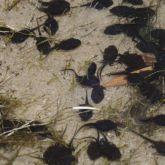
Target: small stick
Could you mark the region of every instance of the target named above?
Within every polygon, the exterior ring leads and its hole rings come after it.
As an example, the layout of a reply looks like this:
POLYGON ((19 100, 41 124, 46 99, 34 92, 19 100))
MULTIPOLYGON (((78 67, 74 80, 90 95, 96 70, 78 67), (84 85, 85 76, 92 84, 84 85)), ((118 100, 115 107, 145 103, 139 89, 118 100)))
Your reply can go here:
MULTIPOLYGON (((118 76, 109 81, 102 84, 103 87, 108 88, 116 86, 126 85, 130 82, 127 80, 127 75, 121 75, 123 76, 118 76)), ((134 72, 130 72, 134 74, 134 73, 138 73, 136 74, 148 71, 153 71, 153 67, 151 66, 149 66, 147 67, 133 71, 134 72)))
POLYGON ((87 106, 76 106, 78 107, 73 107, 73 111, 74 110, 86 109, 89 110, 100 110, 98 108, 87 106))

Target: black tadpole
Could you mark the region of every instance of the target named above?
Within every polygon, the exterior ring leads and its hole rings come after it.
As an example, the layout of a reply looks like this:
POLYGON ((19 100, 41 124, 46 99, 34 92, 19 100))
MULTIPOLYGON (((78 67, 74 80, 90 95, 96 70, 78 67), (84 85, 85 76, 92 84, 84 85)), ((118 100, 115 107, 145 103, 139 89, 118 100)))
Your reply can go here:
MULTIPOLYGON (((93 111, 88 109, 79 109, 79 115, 82 121, 88 121, 93 115, 93 111)), ((86 89, 86 93, 85 104, 81 104, 78 106, 88 106, 93 107, 89 104, 87 91, 86 89)))
POLYGON ((34 37, 34 34, 30 34, 34 32, 33 31, 37 30, 37 29, 43 25, 43 24, 40 25, 38 25, 38 26, 31 29, 25 28, 19 31, 13 33, 13 35, 11 37, 11 42, 14 44, 18 44, 23 42, 31 36, 32 37, 34 37))
POLYGON ((35 38, 36 42, 36 46, 39 52, 43 54, 44 55, 48 55, 51 51, 55 49, 55 46, 52 47, 49 42, 48 38, 47 37, 43 37, 41 34, 40 28, 38 25, 38 30, 39 36, 32 36, 35 38))
POLYGON ((146 123, 153 123, 160 126, 165 126, 165 115, 161 114, 161 115, 154 116, 152 117, 148 117, 143 119, 143 118, 139 120, 146 123))
POLYGON ((104 90, 105 88, 100 85, 96 85, 98 86, 94 86, 92 90, 91 97, 92 101, 96 104, 100 103, 104 98, 104 90))
POLYGON ((143 4, 143 0, 123 0, 124 3, 129 3, 133 5, 142 5, 143 4))
POLYGON ((44 31, 50 35, 54 35, 57 31, 59 27, 58 28, 58 23, 52 16, 48 15, 48 17, 44 23, 43 26, 44 31))
POLYGON ((124 6, 117 6, 115 7, 114 7, 111 9, 110 10, 111 13, 119 17, 123 17, 130 18, 136 17, 135 16, 136 9, 132 7, 124 6))
POLYGON ((122 34, 122 33, 126 35, 131 38, 131 39, 137 43, 137 41, 143 41, 144 43, 144 40, 139 33, 139 30, 144 27, 136 24, 127 23, 129 24, 114 24, 106 27, 104 31, 104 34, 109 35, 115 35, 122 34))
POLYGON ((41 5, 41 8, 40 6, 39 10, 44 12, 49 15, 54 16, 59 16, 66 13, 70 11, 70 3, 64 0, 52 0, 48 2, 44 2, 41 0, 39 0, 39 1, 41 5))
POLYGON ((78 39, 74 38, 70 38, 65 40, 64 40, 59 43, 58 42, 55 46, 56 50, 63 50, 67 51, 75 49, 81 45, 81 41, 78 39))
POLYGON ((83 86, 87 87, 91 87, 92 88, 99 85, 100 83, 99 79, 94 75, 94 74, 96 70, 95 66, 94 65, 96 64, 92 63, 91 63, 88 68, 88 70, 87 75, 79 76, 74 69, 65 69, 62 71, 71 71, 75 74, 76 80, 77 82, 83 86), (89 75, 88 73, 89 71, 89 75))
POLYGON ((105 158, 111 161, 116 161, 120 159, 121 158, 121 154, 119 149, 118 149, 116 145, 108 141, 108 140, 103 133, 103 138, 101 138, 100 139, 99 134, 98 132, 98 136, 97 138, 91 137, 87 137, 92 139, 95 141, 91 141, 91 142, 88 146, 87 153, 91 161, 92 159, 93 161, 99 159, 101 157, 105 158))
POLYGON ((153 143, 153 147, 157 150, 156 151, 163 156, 165 156, 165 142, 163 141, 156 141, 149 138, 143 135, 142 135, 139 133, 133 130, 130 130, 130 131, 139 136, 145 140, 151 143, 152 145, 153 143))
POLYGON ((146 67, 146 65, 142 57, 142 56, 136 54, 132 54, 128 52, 123 53, 125 54, 119 55, 118 55, 119 57, 118 62, 126 65, 127 66, 126 71, 128 72, 132 72, 132 71, 140 69, 146 67))
POLYGON ((92 1, 82 5, 78 6, 75 6, 71 8, 83 7, 87 7, 94 8, 98 10, 103 10, 101 9, 107 8, 113 5, 113 1, 111 0, 92 0, 92 1))
POLYGON ((82 129, 86 127, 89 128, 93 128, 100 132, 107 132, 112 130, 116 131, 117 129, 117 124, 110 120, 99 120, 93 123, 88 123, 83 125, 79 128, 78 132, 82 129))
POLYGON ((75 149, 72 144, 75 136, 76 136, 77 132, 78 131, 76 131, 73 136, 70 142, 68 143, 70 144, 65 144, 67 145, 58 142, 58 143, 55 144, 48 147, 46 151, 44 152, 42 160, 47 164, 50 165, 72 165, 75 161, 76 163, 76 158, 73 154, 73 153, 75 150, 75 149))
POLYGON ((116 47, 113 45, 111 45, 106 48, 105 49, 103 53, 103 60, 101 61, 102 65, 98 70, 97 74, 99 78, 101 78, 101 74, 103 70, 105 67, 105 66, 110 65, 112 65, 116 59, 118 55, 118 51, 116 47))

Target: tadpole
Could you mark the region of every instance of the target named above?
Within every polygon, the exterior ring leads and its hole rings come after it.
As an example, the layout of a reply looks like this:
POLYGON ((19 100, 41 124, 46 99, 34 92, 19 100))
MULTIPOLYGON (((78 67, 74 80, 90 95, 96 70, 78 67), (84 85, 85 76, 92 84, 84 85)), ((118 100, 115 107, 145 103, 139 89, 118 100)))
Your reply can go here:
POLYGON ((133 5, 142 5, 143 4, 143 0, 123 0, 124 3, 129 3, 133 5))
POLYGON ((19 127, 23 125, 24 124, 26 124, 22 121, 10 119, 3 119, 0 124, 0 126, 2 133, 6 132, 19 127))
POLYGON ((156 141, 149 138, 143 135, 142 135, 139 133, 133 130, 130 131, 144 139, 145 140, 151 143, 152 144, 152 148, 153 146, 159 154, 163 156, 165 156, 165 142, 163 141, 156 141))
POLYGON ((34 37, 34 33, 33 32, 38 29, 38 28, 42 26, 43 25, 38 25, 38 26, 31 29, 27 28, 25 28, 19 31, 13 33, 13 34, 10 39, 12 40, 10 41, 14 44, 18 44, 23 42, 31 36, 32 37, 34 37))
POLYGON ((82 128, 88 127, 86 128, 93 128, 100 132, 108 132, 112 130, 115 131, 117 131, 117 127, 118 127, 117 123, 116 123, 111 120, 106 119, 104 120, 99 120, 93 123, 88 123, 83 125, 79 128, 79 132, 82 128))
POLYGON ((135 24, 127 23, 129 24, 114 24, 106 27, 105 31, 104 29, 104 34, 109 35, 117 35, 123 33, 129 37, 133 39, 132 40, 137 42, 137 40, 144 41, 142 37, 140 36, 139 31, 142 27, 135 24))
POLYGON ((55 45, 56 50, 64 50, 69 51, 67 50, 72 50, 80 46, 81 45, 81 41, 78 39, 74 38, 71 38, 64 40, 59 43, 55 45))
POLYGON ((122 17, 131 18, 135 17, 135 15, 136 9, 132 7, 126 6, 116 6, 111 9, 110 10, 111 13, 117 16, 122 17))
POLYGON ((139 18, 144 17, 148 19, 155 15, 155 11, 148 7, 136 8, 125 6, 118 6, 114 7, 111 9, 110 10, 111 13, 115 15, 120 17, 133 18, 139 18))
POLYGON ((75 162, 76 158, 72 155, 73 149, 62 144, 58 143, 54 144, 56 145, 49 146, 45 152, 44 151, 43 158, 44 162, 49 165, 72 165, 73 162, 75 162))
POLYGON ((94 8, 98 10, 100 10, 104 8, 107 8, 113 5, 113 1, 111 0, 93 0, 90 2, 82 5, 79 7, 89 7, 94 8))
POLYGON ((144 122, 145 123, 153 123, 160 126, 165 126, 165 115, 163 114, 161 114, 156 116, 150 117, 148 117, 140 119, 140 121, 144 122))
POLYGON ((41 33, 39 26, 38 29, 39 36, 34 36, 34 37, 36 41, 36 46, 39 52, 40 52, 44 55, 48 55, 51 51, 55 49, 55 46, 52 47, 47 37, 42 36, 41 33))
POLYGON ((43 25, 43 27, 44 31, 50 35, 54 35, 57 31, 59 27, 58 28, 58 23, 52 16, 48 15, 48 17, 45 21, 43 25))
POLYGON ((105 134, 103 138, 101 138, 99 137, 99 133, 97 139, 93 137, 89 137, 95 141, 91 141, 89 145, 88 146, 87 153, 91 161, 92 159, 93 161, 99 159, 101 157, 105 158, 111 161, 116 161, 120 159, 121 158, 121 154, 119 149, 116 146, 116 145, 108 141, 108 140, 105 136, 105 134))
POLYGON ((56 144, 49 146, 46 150, 43 155, 43 158, 42 158, 45 163, 49 165, 71 165, 77 161, 76 157, 73 154, 74 150, 75 152, 75 148, 74 148, 72 143, 73 143, 74 138, 77 132, 75 132, 72 138, 69 143, 70 144, 64 144, 57 142, 56 144))
POLYGON ((32 122, 31 122, 29 127, 27 127, 31 130, 30 131, 43 138, 52 138, 53 137, 51 132, 48 130, 47 126, 42 124, 42 123, 38 121, 34 121, 32 122))
MULTIPOLYGON (((93 115, 93 111, 89 109, 79 109, 79 115, 82 121, 88 121, 93 115)), ((86 95, 85 104, 81 104, 78 106, 88 106, 93 107, 89 104, 87 91, 86 89, 86 95)))
POLYGON ((66 13, 70 11, 70 3, 64 0, 52 0, 48 2, 44 2, 41 0, 39 0, 39 1, 41 5, 41 8, 40 6, 39 10, 44 12, 49 15, 54 16, 58 16, 66 13))
POLYGON ((75 74, 76 80, 77 82, 83 86, 88 87, 94 88, 92 87, 97 86, 98 86, 100 82, 99 79, 94 75, 96 74, 90 74, 93 73, 95 73, 95 67, 92 67, 90 66, 97 65, 93 62, 89 65, 88 70, 88 71, 86 75, 79 76, 74 69, 65 69, 62 71, 71 71, 75 74), (88 72, 90 73, 89 75, 88 76, 88 72))
POLYGON ((53 49, 50 44, 47 37, 46 37, 38 36, 40 37, 35 37, 36 41, 36 46, 39 52, 40 52, 44 55, 48 55, 53 49))
POLYGON ((151 31, 151 37, 152 37, 158 41, 160 48, 164 49, 165 47, 165 30, 163 29, 155 29, 151 31))
POLYGON ((159 89, 154 85, 146 81, 140 81, 142 82, 138 84, 138 88, 139 88, 141 94, 147 98, 150 102, 152 104, 153 104, 159 101, 163 98, 163 91, 162 91, 159 89))
POLYGON ((118 55, 119 57, 118 62, 126 65, 127 66, 126 71, 131 72, 138 69, 146 67, 146 65, 142 57, 142 56, 136 54, 132 54, 128 52, 124 52, 124 54, 118 55))
POLYGON ((94 86, 92 90, 91 97, 92 101, 96 104, 100 103, 104 98, 104 90, 105 88, 100 85, 96 85, 98 86, 94 86))
POLYGON ((110 65, 112 65, 117 57, 118 56, 118 52, 117 48, 113 45, 111 45, 106 48, 105 49, 103 53, 103 60, 101 61, 102 65, 98 70, 98 77, 101 78, 101 74, 103 70, 105 67, 105 66, 110 65))

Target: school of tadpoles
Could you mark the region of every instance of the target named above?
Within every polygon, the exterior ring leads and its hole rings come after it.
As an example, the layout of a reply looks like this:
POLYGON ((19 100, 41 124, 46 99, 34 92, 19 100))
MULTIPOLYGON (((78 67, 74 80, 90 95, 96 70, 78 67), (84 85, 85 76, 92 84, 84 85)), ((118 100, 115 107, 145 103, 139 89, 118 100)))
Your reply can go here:
MULTIPOLYGON (((140 55, 135 53, 124 52, 123 54, 119 54, 115 45, 110 45, 103 50, 103 58, 101 62, 101 66, 97 70, 97 65, 94 61, 89 65, 86 74, 82 75, 78 75, 74 69, 70 68, 63 69, 63 71, 70 71, 74 73, 77 83, 84 88, 86 88, 86 99, 84 104, 80 104, 79 107, 93 107, 89 103, 88 99, 87 88, 92 88, 91 99, 95 104, 99 104, 104 98, 104 91, 107 88, 101 84, 102 77, 102 73, 106 66, 116 65, 114 63, 119 63, 127 65, 124 71, 109 73, 109 76, 114 75, 119 76, 124 75, 128 81, 130 85, 138 87, 140 92, 151 105, 159 102, 163 102, 164 97, 164 93, 162 85, 165 77, 165 30, 152 27, 152 19, 156 16, 156 11, 149 7, 143 7, 143 0, 123 0, 122 5, 109 8, 113 5, 113 0, 95 0, 79 6, 70 6, 70 3, 64 0, 53 0, 49 2, 39 1, 40 6, 38 9, 46 14, 46 18, 45 22, 31 29, 26 28, 16 31, 6 26, 0 26, 0 36, 8 36, 12 44, 19 44, 31 37, 36 41, 36 47, 41 54, 45 56, 48 56, 50 52, 63 50, 66 51, 70 51, 79 47, 81 43, 80 39, 74 38, 69 38, 56 43, 49 40, 49 36, 54 36, 59 28, 58 23, 54 17, 66 14, 72 9, 80 7, 85 7, 96 10, 109 9, 110 13, 118 17, 125 19, 126 23, 122 24, 115 24, 105 27, 104 34, 110 36, 123 34, 128 37, 130 37, 137 47, 144 55, 140 55), (145 54, 151 54, 150 59, 154 57, 155 61, 150 63, 145 60, 145 54), (42 28, 48 36, 46 37, 41 34, 40 28, 42 28), (139 72, 137 71, 150 66, 152 70, 143 70, 139 72), (38 29, 38 35, 34 32, 38 29)), ((74 135, 69 144, 64 145, 57 142, 49 147, 47 149, 43 154, 42 160, 49 165, 70 165, 78 161, 74 154, 75 149, 73 143, 75 136, 84 128, 89 128, 97 130, 97 138, 93 137, 86 137, 92 139, 87 148, 88 157, 93 161, 103 157, 111 161, 119 161, 122 155, 118 147, 113 143, 109 141, 105 135, 106 132, 113 131, 117 134, 119 133, 119 129, 125 128, 125 125, 121 123, 108 120, 100 120, 90 123, 86 123, 77 130, 74 135)), ((38 125, 42 123, 35 121, 30 123, 28 128, 21 129, 18 131, 29 131, 43 138, 49 138, 53 139, 53 136, 46 126, 38 125)), ((3 119, 0 124, 1 128, 1 134, 8 132, 15 128, 19 128, 27 122, 17 120, 3 119)), ((131 129, 127 129, 150 143, 151 143, 160 155, 165 156, 165 142, 153 140, 131 129)), ((143 124, 152 123, 161 127, 165 126, 165 115, 160 114, 158 115, 139 119, 143 124)), ((80 108, 78 111, 78 115, 83 122, 87 122, 93 117, 94 109, 90 108, 88 109, 80 108)))

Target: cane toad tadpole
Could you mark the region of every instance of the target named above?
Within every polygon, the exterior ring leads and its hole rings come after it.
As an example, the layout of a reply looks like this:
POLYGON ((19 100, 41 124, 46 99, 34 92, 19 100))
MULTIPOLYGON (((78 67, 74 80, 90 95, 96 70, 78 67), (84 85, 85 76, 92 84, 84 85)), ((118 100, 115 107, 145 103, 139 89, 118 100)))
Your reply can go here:
MULTIPOLYGON (((82 121, 88 121, 93 115, 93 111, 88 109, 79 109, 79 115, 82 121)), ((89 105, 87 90, 86 91, 86 95, 85 104, 81 104, 78 106, 90 106, 91 107, 90 103, 89 105)))
POLYGON ((118 149, 116 145, 108 141, 108 140, 105 136, 102 138, 99 137, 99 133, 97 139, 93 137, 90 137, 95 140, 91 142, 88 146, 87 153, 91 161, 92 159, 93 161, 99 159, 101 157, 105 158, 111 161, 115 161, 120 159, 121 158, 121 154, 119 149, 118 149))
POLYGON ((52 16, 48 15, 48 17, 44 23, 43 26, 44 31, 50 35, 54 35, 57 31, 59 27, 58 28, 58 23, 57 22, 52 16))
POLYGON ((86 127, 89 128, 93 128, 97 130, 98 131, 103 132, 107 132, 112 130, 116 131, 117 130, 117 126, 119 126, 111 120, 99 120, 93 123, 88 123, 83 125, 78 129, 81 130, 81 129, 86 127))
POLYGON ((151 143, 152 145, 160 155, 165 156, 165 142, 163 141, 156 141, 149 138, 143 135, 142 135, 139 133, 133 130, 130 131, 144 139, 145 140, 151 143))
POLYGON ((133 5, 142 5, 143 4, 143 0, 123 0, 124 3, 129 3, 133 5))
MULTIPOLYGON (((85 75, 79 76, 74 69, 65 69, 62 71, 72 71, 75 75, 77 82, 81 84, 82 86, 94 88, 92 87, 99 85, 100 82, 98 78, 93 74, 88 74, 88 73, 85 75)), ((96 72, 91 70, 93 69, 95 70, 96 69, 90 66, 92 65, 97 65, 92 63, 91 63, 88 68, 88 72, 93 73, 94 73, 96 72), (89 69, 90 68, 92 69, 89 69)))
POLYGON ((146 123, 153 123, 160 126, 165 126, 165 115, 161 114, 163 115, 158 115, 153 117, 149 117, 142 119, 139 120, 146 123))
POLYGON ((81 45, 81 41, 78 39, 74 38, 71 38, 64 40, 57 44, 55 45, 57 46, 55 46, 58 51, 58 49, 63 50, 67 50, 65 51, 70 50, 72 50, 80 46, 81 45))
POLYGON ((92 2, 87 3, 80 6, 81 7, 87 7, 96 8, 94 9, 100 10, 104 8, 107 8, 113 5, 113 1, 111 0, 92 0, 92 2))
POLYGON ((105 88, 100 85, 96 85, 98 86, 94 86, 92 90, 91 97, 92 101, 96 104, 100 103, 104 98, 104 90, 105 88))
POLYGON ((70 144, 65 144, 57 142, 57 143, 48 147, 44 153, 43 156, 42 160, 47 164, 50 165, 71 165, 76 162, 76 158, 73 154, 74 150, 75 152, 75 147, 74 149, 72 142, 73 144, 74 137, 75 137, 77 132, 75 132, 72 138, 69 143, 70 144))
POLYGON ((28 37, 32 36, 33 38, 34 34, 33 33, 32 35, 33 31, 37 30, 40 26, 43 26, 41 25, 38 26, 31 29, 25 28, 19 31, 13 33, 13 35, 11 37, 11 42, 14 44, 18 44, 24 42, 28 37))
POLYGON ((103 53, 103 56, 102 65, 98 70, 98 77, 101 78, 101 74, 103 70, 105 67, 105 66, 110 65, 112 65, 117 57, 118 56, 118 52, 117 48, 113 45, 111 45, 106 48, 105 49, 103 53))
POLYGON ((66 13, 70 11, 70 3, 64 0, 52 0, 49 2, 43 2, 42 0, 38 1, 41 3, 41 8, 40 6, 39 10, 44 12, 49 15, 54 16, 58 16, 66 13))

